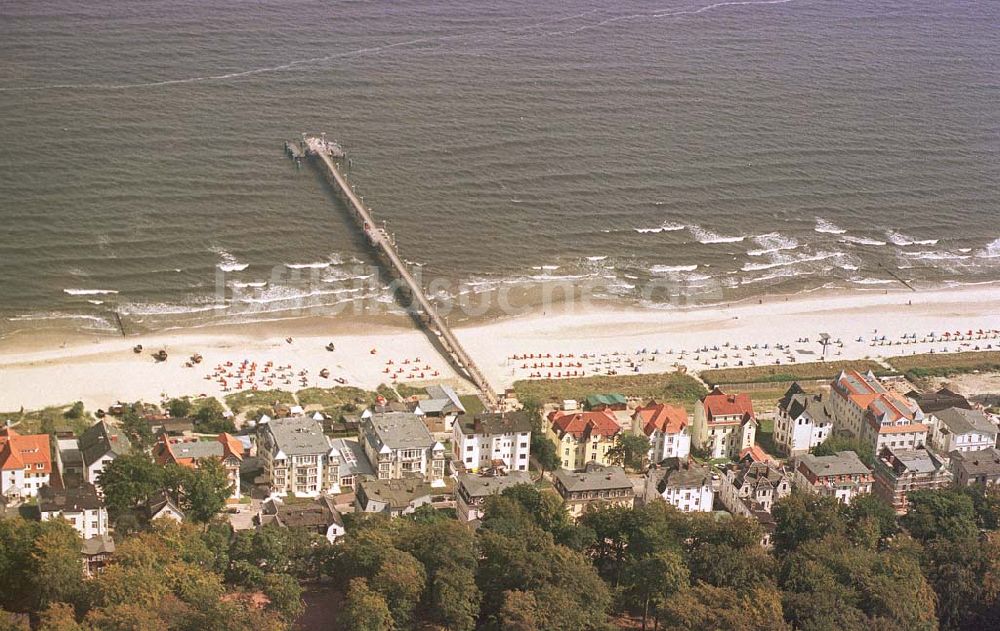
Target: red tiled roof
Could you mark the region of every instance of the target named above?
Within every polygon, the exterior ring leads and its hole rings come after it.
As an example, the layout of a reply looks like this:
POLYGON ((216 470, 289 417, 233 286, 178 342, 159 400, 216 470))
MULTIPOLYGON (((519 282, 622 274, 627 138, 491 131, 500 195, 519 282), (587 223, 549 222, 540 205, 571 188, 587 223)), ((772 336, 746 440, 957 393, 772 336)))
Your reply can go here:
POLYGON ((752 446, 744 449, 739 453, 739 459, 742 460, 745 456, 749 455, 753 462, 774 462, 773 458, 763 451, 761 447, 757 445, 752 446))
POLYGON ((688 414, 684 408, 652 402, 646 406, 637 408, 632 419, 637 417, 641 420, 644 433, 649 437, 655 429, 668 434, 680 433, 688 424, 688 414))
POLYGON ((0 469, 7 470, 17 470, 29 467, 32 472, 50 474, 52 470, 50 452, 50 444, 49 435, 45 434, 33 435, 21 435, 10 428, 0 431, 0 469), (43 464, 42 470, 37 468, 37 464, 43 464))
POLYGON ((549 419, 555 432, 561 437, 568 433, 576 439, 596 435, 612 437, 616 435, 622 430, 611 411, 604 411, 574 412, 555 411, 549 415, 549 419))
MULTIPOLYGON (((740 422, 755 418, 752 402, 748 394, 744 393, 733 395, 724 393, 720 388, 716 387, 710 394, 704 396, 701 400, 705 410, 707 422, 711 424, 720 422, 715 421, 715 417, 726 416, 740 416, 740 422)), ((726 424, 733 421, 721 421, 726 424)))

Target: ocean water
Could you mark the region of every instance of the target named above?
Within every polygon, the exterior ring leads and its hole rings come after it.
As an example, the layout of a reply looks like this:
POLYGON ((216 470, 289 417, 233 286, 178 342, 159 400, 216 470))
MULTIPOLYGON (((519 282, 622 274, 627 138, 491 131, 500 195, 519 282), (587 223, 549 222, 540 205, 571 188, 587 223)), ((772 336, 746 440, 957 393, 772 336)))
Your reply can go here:
POLYGON ((542 282, 599 283, 601 294, 625 302, 671 302, 643 289, 660 282, 695 303, 830 287, 866 292, 899 286, 899 278, 918 288, 1000 281, 1000 2, 925 0, 654 1, 611 3, 583 0, 257 1, 49 0, 0 4, 0 334, 38 326, 114 331, 117 313, 129 331, 278 316, 298 310, 324 314, 361 295, 389 303, 359 234, 313 170, 295 168, 281 153, 282 141, 325 130, 348 149, 350 178, 436 294, 453 296, 542 282))

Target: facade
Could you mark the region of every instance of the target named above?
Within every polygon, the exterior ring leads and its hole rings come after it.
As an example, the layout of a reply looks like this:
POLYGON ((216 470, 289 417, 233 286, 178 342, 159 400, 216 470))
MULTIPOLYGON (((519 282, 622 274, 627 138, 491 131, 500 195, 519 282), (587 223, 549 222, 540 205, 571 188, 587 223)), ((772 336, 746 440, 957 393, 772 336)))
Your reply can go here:
POLYGON ((48 484, 52 473, 52 464, 50 454, 50 442, 48 434, 23 435, 10 428, 4 428, 0 433, 0 495, 10 498, 21 498, 36 497, 41 489, 48 484))
POLYGON ((775 413, 774 430, 774 440, 778 447, 785 455, 795 456, 807 453, 827 439, 833 430, 834 418, 828 401, 829 395, 817 394, 807 394, 795 382, 779 402, 775 413))
POLYGON ((330 440, 325 435, 319 422, 307 416, 297 416, 270 420, 261 426, 258 453, 264 465, 264 470, 272 496, 293 495, 315 497, 323 493, 333 492, 337 481, 336 473, 328 466, 333 455, 330 440))
POLYGON ((908 509, 908 495, 911 491, 940 489, 951 485, 952 481, 951 473, 945 465, 944 460, 925 448, 918 449, 884 449, 875 461, 874 476, 874 493, 892 505, 898 514, 905 514, 908 509))
POLYGON ((634 431, 642 433, 650 440, 649 463, 660 463, 669 458, 685 459, 689 456, 691 444, 690 424, 687 412, 684 408, 651 402, 647 405, 636 409, 632 417, 634 431))
POLYGON ((569 470, 582 470, 590 463, 609 465, 609 453, 621 431, 621 427, 615 417, 613 410, 606 409, 601 411, 573 412, 555 411, 549 414, 549 438, 557 447, 557 454, 561 461, 561 468, 569 470))
POLYGON ((1000 483, 1000 449, 994 447, 977 451, 965 452, 953 452, 950 456, 950 463, 954 479, 959 486, 990 485, 1000 483))
POLYGON ((131 444, 126 435, 102 419, 83 432, 79 439, 79 448, 83 458, 84 472, 84 481, 93 485, 101 492, 99 478, 107 464, 119 456, 130 452, 132 448, 131 444))
POLYGON ((302 528, 323 536, 332 544, 345 533, 342 517, 328 497, 322 496, 309 503, 286 504, 274 499, 269 499, 262 504, 260 513, 255 520, 259 528, 270 526, 288 528, 302 528))
POLYGON ((647 472, 644 495, 647 503, 658 497, 683 512, 712 512, 714 497, 712 471, 708 465, 700 465, 687 458, 669 458, 661 464, 653 467, 647 472))
POLYGON ((554 487, 564 501, 567 510, 573 518, 577 518, 585 512, 586 507, 606 504, 633 508, 635 495, 632 483, 621 467, 601 465, 590 463, 584 471, 576 472, 560 469, 553 473, 554 487))
POLYGON ((953 407, 932 413, 929 417, 929 424, 931 429, 929 442, 934 448, 946 453, 976 451, 996 446, 998 430, 996 426, 983 411, 953 407))
POLYGON ((69 522, 80 534, 83 539, 89 539, 105 535, 109 528, 107 511, 95 488, 90 484, 70 489, 54 489, 48 486, 43 487, 38 494, 38 508, 42 521, 62 518, 69 522))
POLYGON ((757 462, 744 458, 741 462, 728 466, 721 477, 720 486, 720 500, 730 513, 756 519, 760 514, 770 514, 774 503, 792 493, 793 483, 793 474, 782 466, 772 462, 757 462))
POLYGON ((184 521, 184 514, 175 501, 168 493, 162 491, 151 496, 145 506, 145 514, 148 521, 151 522, 161 519, 167 519, 175 521, 179 523, 184 521))
POLYGON ((817 456, 806 454, 798 459, 795 474, 795 483, 798 488, 822 495, 834 497, 844 504, 849 504, 856 496, 871 493, 874 479, 871 471, 858 457, 854 451, 842 451, 830 456, 817 456))
POLYGON ((362 476, 374 476, 374 471, 362 446, 356 439, 332 439, 329 463, 331 477, 335 482, 332 493, 353 492, 357 486, 357 480, 362 476))
POLYGON ((710 458, 726 458, 737 459, 741 451, 755 444, 757 421, 750 397, 745 392, 735 395, 727 394, 717 387, 709 394, 704 396, 695 407, 693 430, 693 439, 696 446, 709 452, 710 458))
POLYGON ((514 470, 502 475, 478 475, 466 473, 458 474, 456 493, 456 510, 459 520, 467 522, 482 519, 484 507, 487 499, 492 496, 501 494, 504 489, 521 484, 534 484, 528 472, 514 470))
POLYGON ((844 371, 832 382, 830 402, 838 430, 843 429, 871 444, 876 454, 887 448, 911 449, 923 446, 927 440, 928 428, 924 423, 924 413, 915 402, 897 392, 886 389, 871 372, 863 374, 853 370, 844 371))
POLYGON ((206 458, 216 458, 221 461, 232 489, 231 498, 238 500, 241 496, 239 472, 243 459, 244 448, 242 443, 229 433, 221 433, 213 440, 204 440, 192 438, 172 438, 162 433, 153 449, 153 457, 160 465, 173 464, 190 468, 197 468, 200 460, 206 458))
POLYGON ((473 417, 463 415, 457 419, 453 426, 453 454, 455 461, 461 463, 465 470, 475 473, 483 469, 492 469, 500 461, 508 471, 528 471, 529 465, 531 434, 531 422, 526 412, 517 411, 513 412, 479 414, 473 417))
POLYGON ((432 437, 419 416, 409 412, 376 412, 361 420, 360 442, 379 479, 384 480, 395 480, 416 475, 437 486, 442 486, 445 475, 445 451, 443 446, 432 437))

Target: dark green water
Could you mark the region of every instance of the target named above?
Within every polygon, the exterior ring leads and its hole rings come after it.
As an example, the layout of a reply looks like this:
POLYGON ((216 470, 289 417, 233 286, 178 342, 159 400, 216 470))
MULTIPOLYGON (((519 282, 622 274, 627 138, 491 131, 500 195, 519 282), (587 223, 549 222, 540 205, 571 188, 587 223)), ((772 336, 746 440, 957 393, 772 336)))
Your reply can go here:
POLYGON ((350 178, 397 237, 405 257, 423 264, 424 279, 449 279, 448 293, 535 282, 541 278, 602 279, 605 294, 636 302, 649 279, 669 279, 693 301, 831 287, 869 291, 898 286, 887 269, 919 287, 1000 281, 1000 2, 937 0, 738 2, 483 2, 153 1, 6 1, 0 11, 0 333, 39 325, 112 329, 115 310, 135 329, 269 317, 302 308, 321 314, 351 296, 378 295, 359 236, 311 170, 296 170, 281 154, 281 143, 303 131, 325 131, 345 144, 352 158, 350 178))

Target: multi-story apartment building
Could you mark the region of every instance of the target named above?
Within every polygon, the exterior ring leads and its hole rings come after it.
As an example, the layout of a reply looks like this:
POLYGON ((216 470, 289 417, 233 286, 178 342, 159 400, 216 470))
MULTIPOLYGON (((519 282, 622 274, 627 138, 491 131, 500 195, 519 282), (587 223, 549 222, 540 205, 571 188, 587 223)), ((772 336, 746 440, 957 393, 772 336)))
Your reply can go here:
POLYGON ((828 399, 830 395, 818 394, 807 394, 795 382, 778 403, 775 414, 774 431, 774 440, 779 449, 786 455, 795 456, 806 453, 826 440, 833 430, 834 419, 828 399))
POLYGON ((240 441, 228 433, 221 433, 215 439, 205 440, 190 438, 173 438, 161 433, 153 450, 153 457, 160 464, 174 464, 190 468, 197 468, 199 461, 205 458, 217 458, 223 466, 232 489, 231 498, 238 500, 241 496, 239 472, 243 459, 244 446, 240 441))
POLYGON ((104 420, 100 420, 82 433, 78 442, 79 448, 83 461, 83 477, 85 482, 93 484, 100 495, 101 491, 99 479, 106 465, 121 455, 129 453, 132 449, 132 445, 124 433, 104 420))
POLYGON ((758 518, 763 512, 770 515, 774 502, 792 493, 793 483, 793 474, 781 465, 768 461, 754 461, 749 458, 745 458, 738 463, 730 465, 725 469, 720 482, 720 500, 729 512, 751 518, 758 518))
POLYGON ((905 514, 908 510, 908 493, 920 490, 934 490, 944 488, 952 484, 952 475, 941 458, 924 448, 891 450, 887 448, 881 452, 875 462, 874 473, 874 493, 892 505, 898 514, 905 514))
POLYGON ((983 411, 953 407, 935 412, 928 417, 930 432, 929 442, 934 448, 946 453, 976 451, 996 446, 998 431, 997 427, 983 411))
POLYGON ((609 453, 621 431, 621 427, 617 421, 613 410, 605 409, 599 411, 569 412, 558 410, 549 414, 549 438, 556 446, 558 455, 561 461, 561 468, 569 470, 581 470, 591 463, 602 465, 609 465, 609 453))
POLYGON ((832 383, 830 401, 837 429, 843 429, 871 444, 877 454, 885 447, 892 448, 910 449, 923 446, 927 440, 928 428, 924 423, 924 413, 915 402, 894 390, 887 390, 871 372, 863 374, 853 370, 842 371, 832 383))
POLYGON ((953 452, 950 457, 950 465, 955 482, 960 486, 982 485, 986 486, 1000 483, 1000 449, 993 447, 980 450, 967 452, 953 452))
POLYGON ((724 392, 716 386, 710 394, 704 396, 695 407, 693 434, 694 443, 699 448, 708 450, 711 459, 727 457, 736 460, 744 449, 751 447, 755 444, 757 420, 749 394, 743 393, 732 395, 724 392))
POLYGON ((533 484, 531 477, 526 471, 515 471, 497 475, 478 475, 465 473, 457 476, 458 484, 455 494, 457 515, 460 521, 471 521, 482 519, 486 501, 489 497, 500 494, 507 488, 522 484, 533 484))
POLYGON ((795 483, 798 488, 822 495, 834 497, 844 504, 849 504, 855 497, 872 492, 873 478, 872 472, 858 457, 854 451, 842 451, 830 456, 816 456, 809 454, 801 456, 797 462, 795 474, 795 483))
POLYGON ((66 489, 56 489, 46 486, 41 489, 38 496, 38 507, 42 521, 62 518, 69 522, 80 534, 84 540, 105 535, 109 527, 107 511, 95 488, 89 484, 84 484, 76 488, 66 489))
POLYGON ((360 441, 379 480, 394 480, 416 475, 435 486, 442 486, 445 475, 445 448, 433 438, 418 415, 408 412, 376 412, 370 416, 362 419, 360 429, 360 441))
POLYGON ((493 466, 500 461, 508 471, 528 471, 529 465, 531 434, 531 422, 527 414, 521 410, 512 412, 479 414, 472 417, 465 415, 458 417, 453 426, 453 455, 456 463, 461 463, 465 470, 475 473, 482 469, 496 468, 493 466))
POLYGON ((25 498, 37 496, 40 489, 48 484, 52 473, 49 436, 45 434, 31 435, 23 435, 10 428, 4 428, 0 433, 0 495, 10 498, 25 498))
POLYGON ((671 457, 661 463, 650 468, 646 475, 644 497, 646 504, 659 497, 682 512, 712 512, 714 497, 712 471, 708 465, 701 465, 688 458, 671 457))
POLYGON ((685 459, 690 455, 691 439, 688 414, 683 407, 652 402, 635 410, 632 417, 634 432, 644 434, 650 441, 650 447, 648 457, 650 463, 660 463, 669 458, 685 459))
POLYGON ((566 508, 574 519, 582 515, 587 506, 604 504, 632 508, 634 504, 635 494, 631 481, 621 467, 600 465, 590 462, 583 471, 574 472, 563 469, 553 472, 554 487, 563 499, 566 508))
POLYGON ((299 416, 271 420, 260 426, 260 444, 258 452, 264 464, 264 469, 272 495, 279 496, 293 495, 314 497, 324 493, 334 492, 338 480, 337 471, 328 466, 333 455, 330 439, 326 437, 319 422, 307 416, 299 416))

